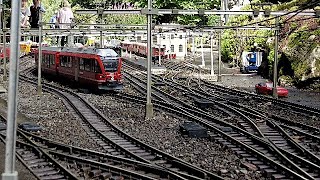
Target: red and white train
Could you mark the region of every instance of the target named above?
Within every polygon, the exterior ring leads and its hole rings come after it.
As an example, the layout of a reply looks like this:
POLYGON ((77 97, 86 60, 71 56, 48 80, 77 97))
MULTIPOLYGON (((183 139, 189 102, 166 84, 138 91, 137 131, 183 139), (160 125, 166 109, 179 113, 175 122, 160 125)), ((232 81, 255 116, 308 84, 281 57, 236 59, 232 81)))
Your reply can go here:
MULTIPOLYGON (((124 41, 125 42, 121 42, 120 47, 121 45, 121 49, 125 51, 130 52, 139 56, 145 57, 147 56, 147 52, 148 48, 147 47, 147 43, 143 43, 124 41)), ((162 47, 160 48, 160 52, 159 50, 159 46, 153 46, 152 49, 152 59, 159 59, 159 55, 160 56, 163 58, 169 58, 168 53, 166 53, 166 48, 162 47)), ((176 57, 175 54, 171 54, 171 58, 173 59, 176 57)))
POLYGON ((6 54, 6 58, 9 59, 10 55, 10 46, 7 46, 5 50, 6 53, 4 53, 4 51, 3 44, 0 48, 0 58, 3 59, 4 55, 5 54, 6 54))
MULTIPOLYGON (((122 76, 121 72, 122 60, 114 50, 110 49, 84 48, 54 47, 42 47, 42 58, 41 69, 43 73, 63 79, 67 79, 78 84, 84 85, 89 87, 89 89, 108 90, 120 90, 123 88, 122 83, 122 76)), ((35 57, 36 65, 38 65, 38 49, 35 52, 35 57)))

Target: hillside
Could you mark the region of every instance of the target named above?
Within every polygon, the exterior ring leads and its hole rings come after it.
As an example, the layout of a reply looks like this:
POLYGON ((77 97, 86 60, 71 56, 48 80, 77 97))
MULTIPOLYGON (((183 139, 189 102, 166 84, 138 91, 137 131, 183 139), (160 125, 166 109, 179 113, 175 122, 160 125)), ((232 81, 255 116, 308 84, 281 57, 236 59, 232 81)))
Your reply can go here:
MULTIPOLYGON (((286 85, 294 85, 303 88, 305 87, 319 90, 320 86, 318 80, 320 77, 320 39, 319 18, 300 16, 297 14, 293 16, 284 16, 280 18, 279 51, 279 62, 278 67, 279 83, 286 85)), ((261 72, 265 78, 271 78, 273 73, 274 49, 274 31, 262 30, 236 31, 238 32, 229 30, 224 31, 222 44, 223 52, 222 52, 224 61, 231 62, 236 58, 240 59, 240 55, 243 50, 250 50, 256 42, 266 53, 266 55, 261 72)), ((304 9, 316 9, 318 4, 316 1, 308 1, 304 0, 300 1, 294 0, 293 1, 271 6, 272 10, 284 10, 298 12, 304 9)), ((252 18, 248 16, 242 15, 243 16, 231 17, 227 25, 238 24, 248 24, 253 22, 257 22, 256 24, 272 27, 275 23, 274 18, 266 22, 264 17, 256 18, 252 18)), ((247 10, 251 8, 249 5, 243 8, 247 10)))

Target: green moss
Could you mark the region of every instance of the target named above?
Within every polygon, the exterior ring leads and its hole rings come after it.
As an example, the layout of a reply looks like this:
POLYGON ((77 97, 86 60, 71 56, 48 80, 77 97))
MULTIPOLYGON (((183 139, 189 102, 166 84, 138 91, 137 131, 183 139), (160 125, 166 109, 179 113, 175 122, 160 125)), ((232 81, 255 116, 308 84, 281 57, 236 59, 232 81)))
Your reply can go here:
POLYGON ((320 58, 317 58, 315 63, 315 67, 318 72, 320 72, 320 58))

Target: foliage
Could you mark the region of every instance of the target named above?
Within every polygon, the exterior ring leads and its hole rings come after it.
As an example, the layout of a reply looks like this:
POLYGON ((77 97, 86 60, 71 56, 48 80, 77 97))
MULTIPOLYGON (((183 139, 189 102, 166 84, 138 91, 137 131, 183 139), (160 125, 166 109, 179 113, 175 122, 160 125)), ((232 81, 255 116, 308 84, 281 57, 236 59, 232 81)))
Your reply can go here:
POLYGON ((107 24, 146 24, 147 22, 146 16, 140 15, 105 15, 104 17, 106 25, 107 24))
MULTIPOLYGON (((60 8, 62 0, 42 0, 41 2, 43 7, 44 7, 46 11, 43 15, 43 21, 45 22, 49 22, 51 17, 56 13, 57 13, 57 12, 60 8)), ((31 3, 30 5, 32 5, 32 0, 31 3)))
MULTIPOLYGON (((220 4, 221 3, 217 0, 154 0, 153 3, 153 8, 170 9, 212 9, 216 8, 218 4, 220 4)), ((189 15, 160 15, 155 17, 156 21, 160 23, 166 23, 173 22, 186 25, 212 25, 216 24, 217 17, 215 16, 209 16, 189 15)), ((136 6, 140 8, 146 8, 147 6, 147 0, 131 0, 131 2, 135 3, 136 6)))

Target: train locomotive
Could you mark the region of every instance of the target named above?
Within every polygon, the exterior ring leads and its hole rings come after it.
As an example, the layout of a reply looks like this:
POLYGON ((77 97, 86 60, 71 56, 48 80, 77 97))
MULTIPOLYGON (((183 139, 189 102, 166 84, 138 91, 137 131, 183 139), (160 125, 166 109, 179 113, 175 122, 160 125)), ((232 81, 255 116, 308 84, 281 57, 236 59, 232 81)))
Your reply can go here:
MULTIPOLYGON (((110 49, 86 48, 54 47, 42 47, 42 56, 41 69, 43 73, 61 79, 70 81, 76 84, 85 85, 88 89, 101 90, 120 90, 123 88, 122 81, 122 76, 121 72, 122 60, 119 56, 114 50, 110 49)), ((38 54, 39 52, 38 49, 35 53, 35 58, 36 66, 38 66, 38 54)))
POLYGON ((0 48, 0 58, 3 59, 4 58, 4 54, 6 55, 6 58, 9 59, 10 55, 10 46, 8 46, 5 48, 5 52, 7 53, 4 53, 4 49, 3 46, 3 44, 0 48))
POLYGON ((242 63, 240 71, 244 73, 246 73, 257 72, 260 65, 261 65, 262 59, 262 52, 243 52, 242 55, 242 63))

